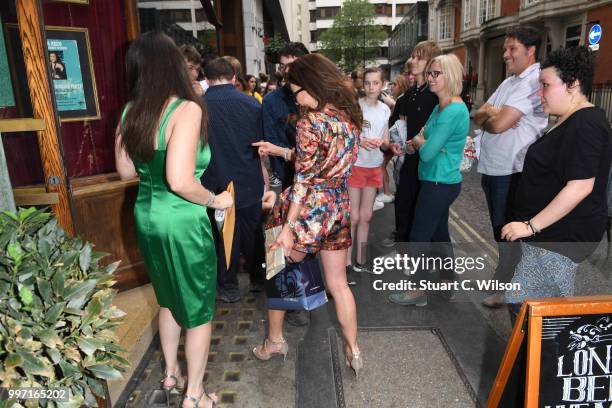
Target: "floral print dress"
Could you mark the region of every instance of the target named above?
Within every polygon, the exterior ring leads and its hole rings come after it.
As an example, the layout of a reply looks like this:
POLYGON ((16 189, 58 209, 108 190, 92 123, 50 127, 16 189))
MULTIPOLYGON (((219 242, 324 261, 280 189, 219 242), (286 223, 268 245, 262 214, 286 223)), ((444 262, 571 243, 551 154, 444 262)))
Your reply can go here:
POLYGON ((320 250, 339 250, 349 248, 351 244, 350 225, 350 207, 347 186, 347 180, 359 149, 359 130, 350 120, 348 115, 328 104, 322 111, 309 112, 297 122, 295 175, 294 184, 283 192, 274 210, 271 226, 284 224, 290 203, 295 202, 302 205, 300 214, 296 221, 295 233, 296 237, 295 250, 307 253, 316 253, 320 250))

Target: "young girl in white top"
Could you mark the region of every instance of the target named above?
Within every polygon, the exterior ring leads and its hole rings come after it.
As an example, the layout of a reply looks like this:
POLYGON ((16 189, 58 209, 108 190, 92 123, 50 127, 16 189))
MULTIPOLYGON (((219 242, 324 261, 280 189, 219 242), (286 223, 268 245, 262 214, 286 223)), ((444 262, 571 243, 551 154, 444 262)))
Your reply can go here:
MULTIPOLYGON (((353 167, 348 182, 350 205, 351 235, 353 244, 356 248, 356 260, 352 268, 356 272, 364 272, 373 273, 373 268, 366 266, 366 250, 367 240, 377 189, 383 186, 383 176, 381 166, 383 162, 383 153, 381 149, 387 149, 389 144, 388 121, 391 112, 387 105, 379 101, 383 85, 383 71, 378 68, 369 68, 364 73, 364 88, 366 96, 360 99, 360 103, 363 113, 364 123, 360 139, 360 146, 357 160, 353 167)), ((352 264, 352 249, 350 247, 347 258, 347 267, 352 264)))

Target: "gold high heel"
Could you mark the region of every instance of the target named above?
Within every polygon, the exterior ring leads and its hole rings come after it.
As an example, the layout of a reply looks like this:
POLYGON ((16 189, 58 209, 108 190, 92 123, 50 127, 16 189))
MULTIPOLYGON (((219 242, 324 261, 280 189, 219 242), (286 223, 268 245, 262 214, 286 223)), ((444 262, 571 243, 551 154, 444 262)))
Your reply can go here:
POLYGON ((288 344, 284 338, 278 341, 272 341, 267 338, 264 341, 263 345, 255 347, 253 350, 253 354, 260 360, 265 361, 269 360, 274 354, 280 354, 283 356, 283 360, 286 360, 286 356, 288 352, 288 344), (276 347, 280 347, 276 350, 270 351, 269 345, 276 347))
POLYGON ((200 401, 201 403, 203 397, 206 396, 207 398, 206 402, 210 401, 211 403, 210 407, 212 408, 216 407, 218 402, 218 398, 216 394, 215 393, 207 394, 203 391, 199 398, 195 398, 186 394, 185 395, 182 402, 187 401, 193 403, 192 407, 190 408, 200 408, 200 401))
POLYGON ((346 365, 354 371, 356 379, 358 379, 359 372, 363 367, 363 360, 361 356, 361 352, 359 351, 353 353, 349 353, 345 348, 345 359, 346 365))
POLYGON ((173 374, 167 374, 161 381, 161 387, 165 394, 166 398, 166 406, 169 408, 170 406, 170 398, 171 394, 178 394, 184 390, 185 384, 185 377, 182 377, 183 381, 182 385, 179 385, 179 380, 177 376, 173 374), (172 385, 169 386, 164 384, 167 379, 171 379, 174 381, 172 385))

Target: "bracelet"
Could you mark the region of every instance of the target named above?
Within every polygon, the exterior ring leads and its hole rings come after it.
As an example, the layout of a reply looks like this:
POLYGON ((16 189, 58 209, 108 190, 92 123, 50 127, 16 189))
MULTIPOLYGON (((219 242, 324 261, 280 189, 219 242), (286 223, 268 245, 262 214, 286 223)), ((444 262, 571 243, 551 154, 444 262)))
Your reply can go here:
POLYGON ((209 207, 213 205, 215 200, 216 196, 212 191, 209 191, 209 197, 206 203, 205 204, 206 207, 209 207))
POLYGON ((529 226, 532 230, 534 233, 534 235, 541 232, 542 231, 538 229, 532 224, 531 220, 528 220, 527 222, 529 226))
POLYGON ((527 228, 531 230, 531 236, 535 236, 535 232, 529 222, 530 221, 525 221, 521 222, 525 225, 526 225, 527 228))
POLYGON ((295 230, 297 221, 296 220, 290 221, 292 220, 287 220, 286 223, 289 227, 291 231, 293 231, 295 230))

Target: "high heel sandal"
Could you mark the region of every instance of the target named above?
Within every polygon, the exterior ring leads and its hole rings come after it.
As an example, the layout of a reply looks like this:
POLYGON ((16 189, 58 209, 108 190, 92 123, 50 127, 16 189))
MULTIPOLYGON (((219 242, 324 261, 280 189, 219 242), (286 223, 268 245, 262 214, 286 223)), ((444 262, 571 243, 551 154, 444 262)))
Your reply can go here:
POLYGON ((283 360, 286 360, 286 356, 288 352, 288 345, 285 339, 283 338, 279 341, 270 341, 266 338, 264 341, 263 345, 255 347, 253 350, 253 354, 260 360, 265 361, 269 360, 274 354, 280 354, 283 356, 283 360), (269 345, 275 347, 280 347, 276 350, 270 350, 269 345))
POLYGON ((161 387, 165 394, 166 398, 166 406, 170 408, 170 394, 177 394, 183 391, 185 386, 185 381, 183 376, 183 381, 182 385, 179 385, 179 380, 177 376, 173 374, 167 374, 161 381, 161 387), (169 386, 164 384, 167 379, 173 379, 173 384, 169 386))
POLYGON ((350 353, 345 349, 345 360, 347 367, 351 368, 355 374, 356 379, 358 379, 359 372, 363 367, 363 360, 361 356, 361 351, 350 353))
POLYGON ((212 408, 216 407, 218 402, 218 398, 215 393, 207 394, 203 391, 199 398, 195 398, 186 394, 185 395, 182 402, 187 401, 192 402, 193 404, 191 408, 200 408, 200 401, 201 403, 203 397, 206 396, 207 398, 206 402, 210 401, 211 405, 208 407, 212 408))

